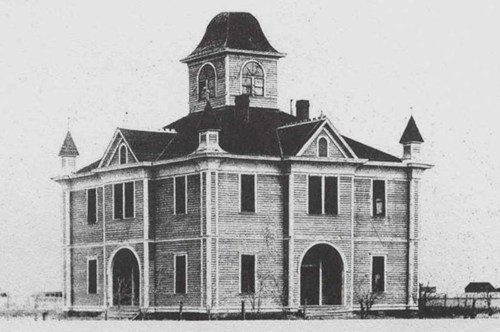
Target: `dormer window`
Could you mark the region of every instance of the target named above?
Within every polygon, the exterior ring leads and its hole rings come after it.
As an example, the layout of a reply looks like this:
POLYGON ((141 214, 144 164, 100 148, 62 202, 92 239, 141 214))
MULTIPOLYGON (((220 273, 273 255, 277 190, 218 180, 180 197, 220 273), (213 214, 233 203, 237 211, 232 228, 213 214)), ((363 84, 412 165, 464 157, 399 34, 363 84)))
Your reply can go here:
POLYGON ((253 96, 264 96, 264 72, 261 66, 256 62, 251 61, 247 63, 242 70, 242 93, 253 96))
POLYGON ((119 164, 126 164, 128 161, 128 155, 127 148, 125 144, 122 144, 119 149, 119 164))
POLYGON ((318 141, 318 156, 321 157, 328 157, 328 142, 326 138, 325 137, 321 137, 318 141))
POLYGON ((206 63, 208 64, 203 65, 199 73, 198 78, 198 100, 205 100, 208 98, 215 97, 215 86, 216 74, 215 69, 212 64, 206 63))

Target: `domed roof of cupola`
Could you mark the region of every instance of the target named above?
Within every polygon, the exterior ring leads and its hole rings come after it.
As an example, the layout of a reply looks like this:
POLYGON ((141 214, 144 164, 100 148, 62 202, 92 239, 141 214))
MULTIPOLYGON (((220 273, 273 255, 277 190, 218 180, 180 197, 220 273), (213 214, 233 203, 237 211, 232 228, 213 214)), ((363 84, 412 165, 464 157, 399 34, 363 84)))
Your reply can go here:
POLYGON ((242 51, 264 53, 278 57, 282 57, 285 55, 277 51, 269 42, 263 32, 258 21, 252 14, 244 12, 222 12, 213 18, 209 24, 201 41, 193 52, 181 61, 186 62, 192 59, 196 58, 209 54, 225 51, 242 51))

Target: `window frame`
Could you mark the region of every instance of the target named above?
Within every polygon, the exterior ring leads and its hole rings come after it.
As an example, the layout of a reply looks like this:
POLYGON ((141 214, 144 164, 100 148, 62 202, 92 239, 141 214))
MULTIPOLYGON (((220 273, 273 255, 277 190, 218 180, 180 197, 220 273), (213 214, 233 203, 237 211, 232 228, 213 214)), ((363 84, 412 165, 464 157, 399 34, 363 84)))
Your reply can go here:
POLYGON ((317 157, 326 158, 330 157, 329 156, 329 151, 330 143, 328 137, 324 135, 320 135, 317 139, 317 157), (326 142, 326 154, 325 156, 321 156, 320 153, 320 141, 324 139, 326 142))
POLYGON ((180 175, 182 176, 177 176, 173 177, 173 214, 176 215, 187 215, 188 213, 188 176, 186 175, 180 175), (182 213, 177 212, 177 193, 176 188, 177 190, 176 180, 177 178, 181 178, 184 177, 184 203, 185 211, 182 213))
POLYGON ((311 216, 338 216, 340 213, 340 190, 339 186, 340 180, 340 176, 336 175, 328 175, 308 174, 307 177, 307 193, 306 198, 307 196, 306 208, 307 214, 311 216), (321 213, 310 213, 310 201, 309 197, 310 187, 310 177, 321 177, 321 213), (337 187, 336 198, 336 213, 325 213, 326 199, 326 190, 325 179, 328 178, 336 178, 337 187))
POLYGON ((370 292, 372 293, 374 292, 373 287, 373 266, 374 258, 382 258, 384 259, 383 270, 384 268, 383 285, 383 290, 381 291, 377 291, 377 293, 385 293, 387 290, 387 255, 385 254, 372 254, 374 255, 370 255, 370 281, 369 279, 370 285, 370 292))
POLYGON ((181 295, 188 294, 188 254, 185 252, 176 252, 178 253, 174 253, 174 259, 173 263, 174 267, 173 284, 173 293, 176 295, 181 295), (184 278, 185 286, 185 292, 183 293, 178 293, 177 290, 177 257, 185 257, 185 263, 184 261, 185 269, 185 274, 184 278))
POLYGON ((246 214, 252 214, 257 213, 257 173, 239 173, 238 176, 239 187, 238 191, 239 209, 239 213, 246 214), (242 196, 243 192, 242 183, 242 176, 253 176, 254 178, 254 198, 253 196, 254 203, 254 207, 253 211, 243 211, 242 207, 243 203, 242 196))
MULTIPOLYGON (((199 101, 203 101, 204 99, 202 95, 201 96, 200 85, 200 76, 203 70, 206 66, 210 67, 213 71, 214 77, 214 86, 213 97, 210 93, 209 96, 211 98, 216 98, 217 96, 217 72, 215 67, 211 62, 207 62, 203 64, 202 64, 199 69, 196 78, 197 99, 199 101)), ((204 80, 207 82, 210 80, 204 80)), ((205 84, 209 85, 209 82, 205 84)))
POLYGON ((386 218, 388 215, 388 207, 387 209, 388 204, 387 197, 388 199, 387 188, 387 179, 369 179, 371 180, 370 187, 370 202, 371 204, 370 209, 370 213, 371 217, 378 218, 386 218), (383 209, 384 213, 382 214, 375 214, 375 210, 374 191, 374 182, 377 181, 382 181, 384 184, 384 202, 383 209))
POLYGON ((118 149, 118 163, 119 165, 123 165, 128 164, 129 160, 128 159, 128 148, 126 144, 122 142, 119 146, 118 149), (125 162, 122 163, 122 150, 124 147, 125 155, 125 162))
POLYGON ((256 294, 257 292, 257 281, 258 269, 257 271, 258 265, 258 255, 254 254, 244 253, 240 253, 239 256, 239 269, 238 273, 239 281, 239 294, 242 295, 256 294), (242 265, 243 261, 242 257, 245 256, 253 256, 254 258, 254 292, 243 292, 242 285, 242 271, 243 273, 242 265))
POLYGON ((87 285, 87 295, 95 295, 99 294, 98 279, 99 274, 99 270, 98 257, 96 256, 89 256, 91 257, 87 257, 87 265, 86 263, 87 269, 87 279, 86 277, 87 285), (91 261, 95 261, 96 266, 95 271, 95 294, 94 292, 90 293, 90 263, 91 261))
MULTIPOLYGON (((246 94, 244 91, 244 78, 250 78, 251 82, 251 94, 246 95, 253 97, 267 97, 266 90, 266 73, 263 65, 259 62, 255 60, 248 60, 241 66, 240 75, 240 94, 246 94), (262 72, 262 76, 249 75, 243 74, 245 67, 252 63, 254 63, 259 66, 262 72), (262 87, 257 87, 262 89, 262 94, 257 95, 255 92, 256 85, 255 84, 255 78, 262 79, 262 87)), ((245 85, 246 88, 249 85, 245 85)))
POLYGON ((97 187, 93 188, 88 188, 86 191, 86 204, 87 224, 89 225, 93 225, 97 224, 98 220, 98 192, 97 187), (91 221, 90 219, 89 221, 89 191, 90 191, 93 190, 95 191, 95 220, 91 221))
POLYGON ((135 201, 136 186, 135 181, 129 181, 125 182, 117 183, 112 184, 113 212, 113 220, 120 220, 135 219, 136 217, 136 206, 135 208, 136 200, 135 201), (125 184, 127 184, 128 183, 132 183, 132 203, 133 215, 129 217, 126 216, 126 197, 125 184), (115 205, 115 196, 116 186, 120 185, 122 193, 122 216, 121 218, 117 218, 115 212, 116 212, 115 205))

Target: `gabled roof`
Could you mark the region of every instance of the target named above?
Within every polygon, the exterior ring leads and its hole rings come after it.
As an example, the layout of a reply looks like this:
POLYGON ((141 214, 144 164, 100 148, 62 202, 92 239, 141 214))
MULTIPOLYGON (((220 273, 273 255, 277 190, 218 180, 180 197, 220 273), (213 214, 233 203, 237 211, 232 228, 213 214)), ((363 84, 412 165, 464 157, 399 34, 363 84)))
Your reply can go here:
MULTIPOLYGON (((295 123, 298 119, 294 116, 276 109, 249 107, 248 111, 232 106, 225 106, 218 109, 192 113, 164 127, 164 129, 171 129, 175 132, 156 132, 126 129, 118 128, 115 137, 121 135, 139 162, 164 160, 177 157, 186 156, 195 152, 199 145, 199 131, 211 126, 219 130, 219 145, 226 152, 239 155, 284 156, 295 156, 322 126, 330 122, 325 118, 295 123)), ((391 162, 402 162, 399 158, 344 136, 338 135, 340 145, 346 153, 348 158, 355 157, 372 161, 391 162)), ((76 173, 87 172, 99 167, 101 159, 81 169, 76 173)), ((108 150, 104 158, 111 152, 108 150)))
POLYGON ((92 163, 87 165, 84 167, 80 169, 76 172, 77 174, 89 172, 97 168, 98 168, 99 165, 101 161, 101 159, 98 160, 92 163))
POLYGON ((345 136, 342 136, 346 142, 352 149, 358 158, 363 159, 367 159, 371 161, 394 162, 401 162, 401 159, 389 154, 359 142, 345 136))
POLYGON ((492 286, 491 283, 487 282, 470 282, 465 288, 465 292, 470 293, 477 293, 494 292, 496 291, 495 287, 492 286))
POLYGON ((182 61, 186 62, 193 58, 223 51, 236 50, 262 52, 277 56, 285 56, 273 48, 264 34, 257 19, 252 14, 244 12, 223 12, 215 16, 208 25, 204 36, 194 51, 182 61))
POLYGON ((319 128, 322 124, 324 120, 318 120, 312 121, 301 122, 291 125, 281 127, 277 129, 283 155, 295 156, 299 151, 319 128))
POLYGON ((420 143, 424 142, 424 141, 421 135, 414 119, 412 115, 404 131, 400 140, 401 145, 402 144, 412 142, 420 142, 420 143))
POLYGON ((119 130, 128 144, 133 153, 137 158, 139 162, 150 161, 155 161, 168 144, 172 141, 176 134, 174 133, 151 131, 147 131, 135 130, 119 128, 119 130))
POLYGON ((79 153, 72 137, 71 133, 68 131, 66 135, 65 139, 59 153, 59 157, 75 157, 79 155, 79 153))

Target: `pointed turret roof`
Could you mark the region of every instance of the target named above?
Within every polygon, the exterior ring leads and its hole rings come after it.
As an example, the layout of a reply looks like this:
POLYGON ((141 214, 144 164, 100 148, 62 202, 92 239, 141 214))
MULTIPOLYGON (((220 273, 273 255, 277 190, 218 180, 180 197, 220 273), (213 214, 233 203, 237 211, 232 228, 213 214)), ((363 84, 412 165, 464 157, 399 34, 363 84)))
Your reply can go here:
POLYGON ((196 49, 187 57, 181 61, 187 62, 193 58, 223 51, 243 51, 264 53, 278 57, 282 57, 285 55, 277 51, 269 42, 262 30, 258 21, 252 14, 245 12, 222 12, 213 18, 207 27, 205 34, 196 49))
POLYGON ((402 144, 412 142, 416 142, 423 143, 424 141, 421 135, 414 119, 412 115, 400 140, 400 144, 402 144))
POLYGON ((59 157, 75 157, 79 155, 79 153, 72 137, 71 133, 68 131, 65 138, 64 142, 61 148, 59 153, 59 157))

